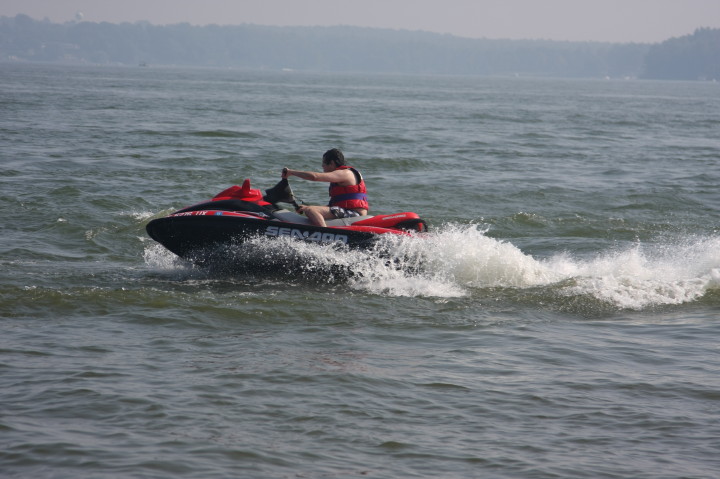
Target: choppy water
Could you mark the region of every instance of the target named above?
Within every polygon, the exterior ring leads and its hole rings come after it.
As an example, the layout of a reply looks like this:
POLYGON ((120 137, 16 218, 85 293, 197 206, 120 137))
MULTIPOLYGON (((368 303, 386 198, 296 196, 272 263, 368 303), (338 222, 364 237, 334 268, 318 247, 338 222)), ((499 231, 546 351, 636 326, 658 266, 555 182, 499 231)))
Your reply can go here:
MULTIPOLYGON (((0 69, 0 279, 0 469, 3 477, 187 478, 272 477, 715 478, 720 467, 720 392, 718 341, 720 330, 720 86, 710 83, 386 76, 1 64, 0 69), (274 185, 283 166, 318 170, 322 151, 338 146, 366 176, 374 212, 416 211, 432 224, 431 236, 384 245, 396 259, 290 242, 256 243, 230 253, 238 261, 259 259, 280 268, 250 275, 189 267, 149 239, 143 229, 148 220, 209 197, 247 177, 260 189, 274 185)), ((295 194, 308 202, 326 201, 323 185, 295 180, 295 194)))

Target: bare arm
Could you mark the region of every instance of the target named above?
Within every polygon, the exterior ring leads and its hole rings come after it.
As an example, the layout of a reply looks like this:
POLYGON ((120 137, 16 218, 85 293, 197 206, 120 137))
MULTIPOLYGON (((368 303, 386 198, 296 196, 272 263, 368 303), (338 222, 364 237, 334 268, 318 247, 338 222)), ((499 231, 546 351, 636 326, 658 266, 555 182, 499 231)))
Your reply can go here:
POLYGON ((354 176, 350 170, 337 170, 330 172, 315 172, 295 170, 283 168, 282 177, 286 178, 290 176, 295 176, 306 180, 339 183, 346 183, 353 184, 354 180, 354 176))

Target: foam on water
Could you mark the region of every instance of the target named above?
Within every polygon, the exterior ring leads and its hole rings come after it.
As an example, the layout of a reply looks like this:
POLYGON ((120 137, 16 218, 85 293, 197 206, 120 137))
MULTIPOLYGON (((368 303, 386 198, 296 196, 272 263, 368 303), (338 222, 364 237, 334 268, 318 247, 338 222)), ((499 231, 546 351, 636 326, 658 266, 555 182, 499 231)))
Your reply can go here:
MULTIPOLYGON (((708 290, 720 288, 720 238, 699 238, 673 244, 650 245, 636 244, 626 249, 602 252, 589 259, 574 258, 565 253, 543 260, 535 259, 509 242, 488 237, 483 229, 475 225, 446 225, 425 236, 385 236, 374 249, 367 251, 351 250, 333 245, 321 245, 282 238, 269 242, 263 237, 222 252, 225 257, 232 259, 238 270, 245 268, 284 275, 296 281, 310 280, 328 282, 344 281, 352 288, 370 293, 390 296, 451 298, 470 295, 475 290, 486 288, 506 288, 519 289, 543 287, 559 288, 564 296, 589 296, 620 308, 641 309, 653 306, 679 304, 699 300, 708 290)), ((149 266, 160 269, 187 269, 188 265, 160 246, 154 244, 145 248, 145 261, 149 266)))
POLYGON ((609 302, 621 308, 638 309, 659 305, 673 305, 695 301, 701 298, 710 290, 720 288, 720 238, 698 238, 670 244, 648 245, 638 244, 624 250, 607 252, 589 260, 574 260, 562 257, 554 258, 547 266, 570 278, 575 278, 576 284, 566 289, 569 294, 588 294, 598 299, 609 302))
POLYGON ((502 287, 520 288, 547 284, 560 280, 553 273, 532 257, 523 253, 512 244, 487 237, 484 231, 474 225, 466 226, 447 225, 430 234, 416 237, 394 236, 384 237, 372 254, 382 251, 380 257, 389 256, 393 258, 393 262, 369 263, 373 268, 361 272, 355 286, 372 292, 397 296, 422 296, 455 297, 469 295, 472 288, 502 287))
POLYGON ((137 211, 131 210, 133 211, 123 211, 119 213, 122 216, 130 216, 133 220, 142 222, 143 221, 147 221, 157 214, 151 211, 137 211))
MULTIPOLYGON (((179 269, 187 269, 188 264, 172 253, 161 245, 154 242, 145 246, 143 256, 145 262, 150 268, 165 271, 179 269)), ((145 238, 139 238, 142 240, 145 238)))
POLYGON ((484 288, 491 287, 524 288, 557 285, 566 295, 587 295, 620 308, 643 309, 651 306, 680 304, 699 300, 710 290, 720 287, 720 238, 694 238, 660 244, 637 244, 625 249, 601 252, 591 259, 573 258, 566 254, 559 254, 546 260, 538 260, 526 254, 510 243, 485 236, 478 228, 447 226, 420 246, 436 278, 450 279, 460 288, 484 288))

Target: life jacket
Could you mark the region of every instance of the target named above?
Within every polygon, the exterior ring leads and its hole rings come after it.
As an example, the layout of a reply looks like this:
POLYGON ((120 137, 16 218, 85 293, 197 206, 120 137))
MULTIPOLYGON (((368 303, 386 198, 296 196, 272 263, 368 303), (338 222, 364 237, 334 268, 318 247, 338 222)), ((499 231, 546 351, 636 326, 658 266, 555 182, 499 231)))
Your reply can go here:
POLYGON ((369 209, 369 204, 367 198, 365 182, 359 172, 351 166, 341 166, 336 169, 350 169, 356 177, 358 184, 349 186, 341 186, 335 183, 331 183, 329 189, 330 201, 328 206, 336 206, 348 209, 369 209))

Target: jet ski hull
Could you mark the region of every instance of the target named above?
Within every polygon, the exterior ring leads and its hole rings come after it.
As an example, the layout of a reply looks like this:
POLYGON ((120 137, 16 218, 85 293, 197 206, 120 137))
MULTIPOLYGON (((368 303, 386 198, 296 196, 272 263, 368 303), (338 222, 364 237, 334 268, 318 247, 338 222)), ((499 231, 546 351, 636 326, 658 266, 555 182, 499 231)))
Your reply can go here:
POLYGON ((226 212, 211 212, 201 211, 208 214, 178 215, 155 219, 149 222, 146 229, 150 237, 178 256, 188 259, 193 259, 209 249, 225 246, 236 245, 255 237, 271 239, 279 237, 286 237, 314 243, 335 243, 353 248, 369 248, 377 238, 378 231, 371 228, 364 231, 356 229, 343 229, 335 227, 319 227, 230 214, 226 212))

